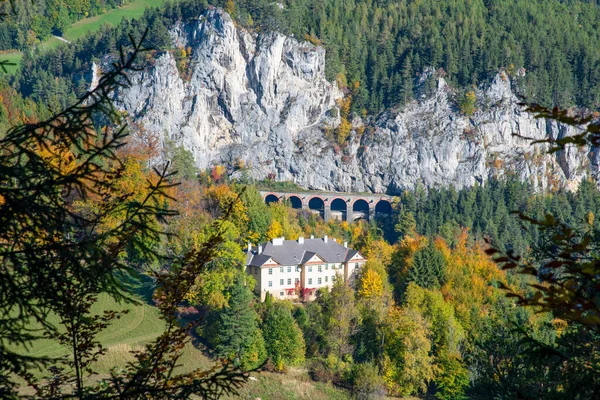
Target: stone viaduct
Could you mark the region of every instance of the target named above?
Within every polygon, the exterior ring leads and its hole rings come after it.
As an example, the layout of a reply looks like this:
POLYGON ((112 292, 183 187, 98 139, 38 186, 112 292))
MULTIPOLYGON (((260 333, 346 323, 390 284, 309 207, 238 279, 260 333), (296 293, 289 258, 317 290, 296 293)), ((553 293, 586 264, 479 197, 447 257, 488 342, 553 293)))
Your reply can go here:
POLYGON ((260 191, 265 203, 288 201, 293 208, 307 210, 315 214, 319 214, 325 221, 336 219, 351 222, 360 219, 364 219, 369 220, 377 216, 386 216, 392 214, 392 207, 393 197, 384 195, 368 195, 341 193, 313 192, 288 192, 260 191))

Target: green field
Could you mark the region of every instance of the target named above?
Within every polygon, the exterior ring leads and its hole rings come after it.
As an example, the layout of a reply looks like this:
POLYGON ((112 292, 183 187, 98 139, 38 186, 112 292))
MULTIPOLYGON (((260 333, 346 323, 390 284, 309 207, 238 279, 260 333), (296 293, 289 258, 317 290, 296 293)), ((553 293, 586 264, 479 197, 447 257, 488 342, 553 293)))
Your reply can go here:
POLYGON ((64 33, 63 37, 70 41, 74 41, 84 36, 89 32, 99 30, 102 25, 106 23, 116 26, 123 18, 136 18, 142 15, 145 9, 149 7, 159 7, 163 5, 166 0, 135 0, 130 3, 122 7, 110 10, 103 14, 94 17, 81 20, 75 23, 64 33))
MULTIPOLYGON (((12 74, 16 72, 18 70, 22 57, 22 53, 20 52, 16 52, 14 53, 10 53, 0 54, 0 60, 4 61, 5 60, 15 64, 16 65, 7 65, 5 66, 8 74, 12 74)), ((0 73, 4 73, 3 71, 0 73)))
MULTIPOLYGON (((123 18, 136 18, 141 16, 146 8, 151 7, 159 7, 163 5, 166 0, 133 0, 132 2, 122 7, 110 10, 98 16, 83 19, 75 23, 64 33, 63 37, 69 41, 74 41, 83 37, 90 32, 97 31, 104 24, 109 24, 115 27, 123 18)), ((0 55, 0 59, 7 59, 9 55, 11 61, 15 61, 18 65, 7 68, 9 73, 14 73, 18 68, 22 55, 20 52, 4 55, 0 55)), ((64 42, 54 36, 50 36, 40 45, 44 49, 52 49, 64 42)))
MULTIPOLYGON (((127 362, 134 359, 130 352, 134 350, 141 350, 145 344, 150 342, 163 332, 164 322, 160 319, 158 309, 146 303, 136 304, 118 303, 107 295, 101 295, 98 302, 93 307, 93 313, 99 314, 106 310, 120 311, 128 309, 129 313, 116 320, 106 329, 98 335, 98 339, 107 350, 106 354, 101 357, 94 369, 101 374, 107 374, 113 366, 119 368, 125 367, 127 362)), ((22 349, 18 352, 33 356, 61 357, 69 353, 68 349, 51 340, 41 339, 36 341, 30 349, 22 349)), ((188 344, 185 349, 181 360, 182 366, 180 372, 188 371, 198 368, 208 368, 211 364, 210 360, 192 345, 188 344)), ((53 318, 49 318, 50 322, 57 323, 53 318)))

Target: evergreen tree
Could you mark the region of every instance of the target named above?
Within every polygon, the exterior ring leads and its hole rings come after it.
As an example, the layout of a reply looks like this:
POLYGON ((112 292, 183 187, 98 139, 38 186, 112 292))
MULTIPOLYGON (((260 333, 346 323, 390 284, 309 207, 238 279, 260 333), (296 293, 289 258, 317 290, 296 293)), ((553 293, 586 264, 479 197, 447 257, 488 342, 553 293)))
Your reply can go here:
POLYGON ((434 247, 433 243, 430 243, 426 246, 415 253, 413 264, 408 275, 408 280, 424 288, 439 288, 443 285, 445 278, 444 279, 445 260, 441 252, 434 247))
POLYGON ((305 342, 301 331, 291 314, 290 310, 280 303, 274 303, 267 311, 263 327, 264 337, 268 355, 271 359, 276 369, 280 371, 284 370, 289 366, 296 365, 304 360, 305 354, 305 342))
POLYGON ((228 306, 224 307, 219 314, 219 328, 217 332, 215 352, 219 357, 233 360, 235 365, 245 368, 254 368, 264 361, 266 357, 266 352, 263 337, 258 325, 258 316, 251 304, 253 296, 244 279, 240 276, 230 290, 230 297, 228 306))

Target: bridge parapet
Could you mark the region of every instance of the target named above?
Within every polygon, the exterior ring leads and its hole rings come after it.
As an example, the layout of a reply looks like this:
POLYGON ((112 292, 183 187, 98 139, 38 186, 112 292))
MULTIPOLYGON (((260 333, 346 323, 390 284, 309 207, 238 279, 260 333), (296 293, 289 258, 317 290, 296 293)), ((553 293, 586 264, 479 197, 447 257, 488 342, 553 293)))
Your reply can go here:
POLYGON ((316 213, 318 212, 326 222, 333 218, 340 219, 351 222, 358 219, 364 219, 369 220, 378 215, 382 215, 391 214, 394 197, 385 195, 369 195, 345 193, 311 192, 293 192, 259 191, 267 204, 273 202, 289 201, 293 208, 309 210, 316 213))

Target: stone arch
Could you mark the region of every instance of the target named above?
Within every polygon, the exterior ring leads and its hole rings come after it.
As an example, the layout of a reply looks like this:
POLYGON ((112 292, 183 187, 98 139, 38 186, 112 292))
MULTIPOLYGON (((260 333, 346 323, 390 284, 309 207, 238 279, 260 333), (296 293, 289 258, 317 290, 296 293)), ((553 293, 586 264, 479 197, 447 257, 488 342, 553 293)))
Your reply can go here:
POLYGON ((292 208, 297 209, 302 209, 303 204, 302 200, 299 196, 293 195, 288 195, 286 199, 289 203, 292 208))
POLYGON ((314 196, 309 199, 308 203, 308 207, 311 212, 315 214, 319 214, 324 220, 325 214, 325 202, 322 198, 318 196, 314 196))
POLYGON ((368 202, 364 199, 359 199, 355 200, 352 207, 353 211, 353 216, 354 220, 363 219, 369 220, 369 215, 370 207, 368 202))
POLYGON ((274 194, 267 194, 264 199, 265 203, 268 205, 271 203, 276 203, 280 202, 280 197, 274 194))
POLYGON ((338 220, 347 221, 347 204, 345 200, 341 198, 336 198, 331 201, 330 205, 331 211, 331 217, 338 220))
POLYGON ((384 216, 391 215, 392 213, 392 206, 391 202, 385 199, 382 199, 376 203, 375 208, 375 215, 378 216, 384 216))

